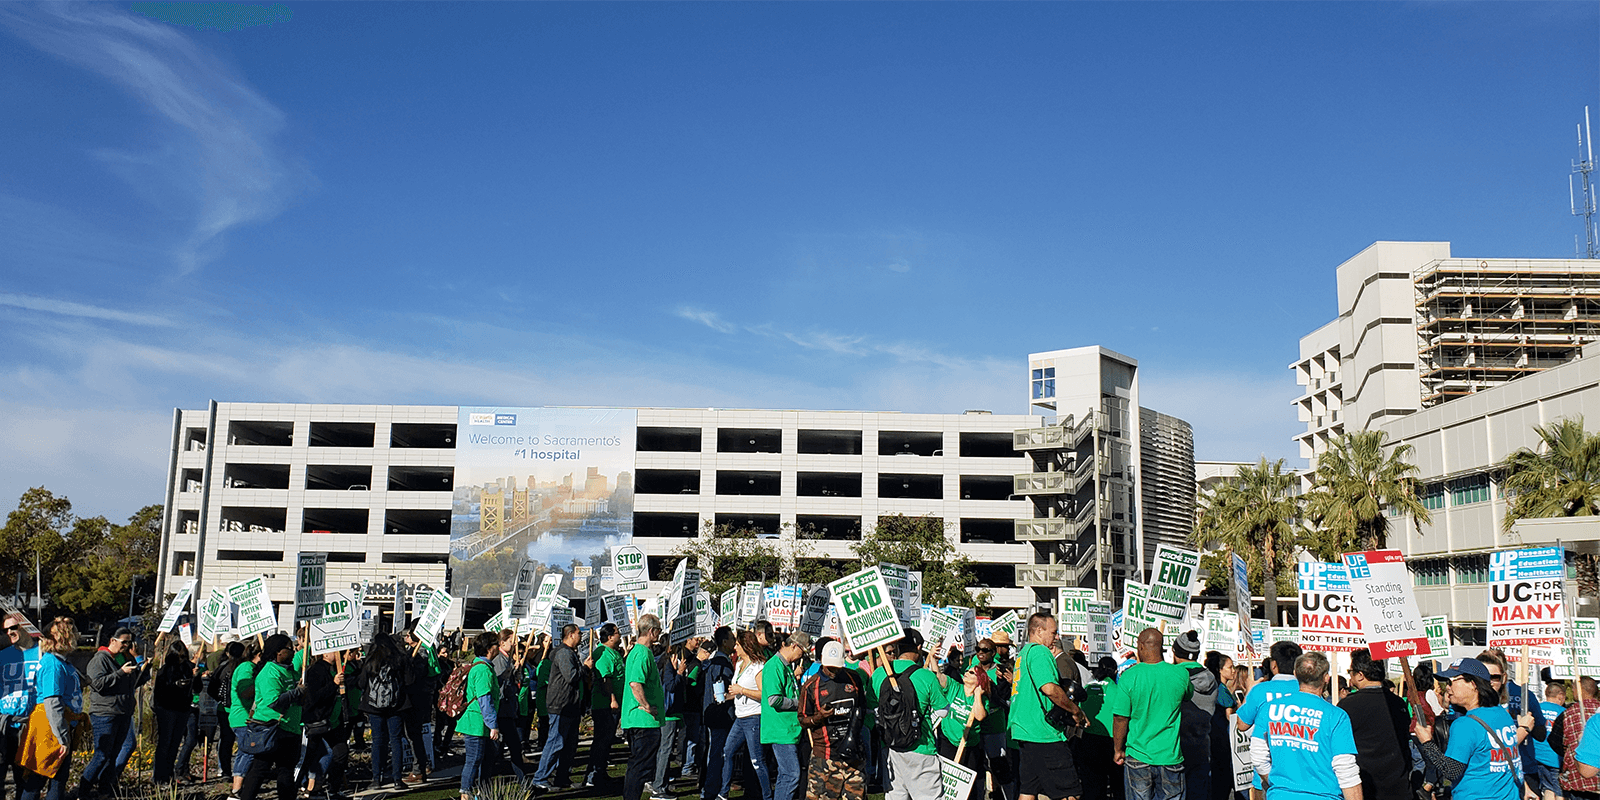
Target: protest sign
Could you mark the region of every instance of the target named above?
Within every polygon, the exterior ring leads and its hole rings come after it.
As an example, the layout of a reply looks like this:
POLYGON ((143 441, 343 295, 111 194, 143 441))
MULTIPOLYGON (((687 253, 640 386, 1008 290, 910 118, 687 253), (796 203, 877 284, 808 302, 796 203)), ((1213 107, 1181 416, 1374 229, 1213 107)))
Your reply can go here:
POLYGON ((1272 644, 1285 641, 1297 644, 1301 644, 1302 635, 1300 627, 1285 627, 1273 626, 1269 628, 1269 639, 1268 648, 1272 644))
POLYGON ((642 550, 632 545, 620 545, 612 548, 612 567, 616 575, 616 585, 614 591, 625 594, 646 590, 648 586, 647 560, 642 550))
POLYGON ((170 633, 177 624, 179 618, 185 611, 196 585, 196 579, 190 578, 180 588, 161 619, 157 629, 158 633, 170 633))
POLYGON ((1145 628, 1155 627, 1155 622, 1147 615, 1146 604, 1148 589, 1145 584, 1131 580, 1124 583, 1125 596, 1122 611, 1122 622, 1119 640, 1124 647, 1137 648, 1138 636, 1145 628))
POLYGON ((768 610, 768 621, 777 628, 787 630, 794 629, 799 621, 802 590, 800 586, 784 585, 774 588, 768 610))
POLYGON ((909 603, 911 597, 909 585, 910 581, 909 570, 904 566, 887 563, 880 563, 877 568, 887 590, 891 601, 895 609, 901 626, 913 627, 920 622, 920 602, 914 609, 909 603))
POLYGON ((819 585, 810 588, 806 595, 799 625, 800 630, 815 638, 821 637, 830 605, 830 593, 827 587, 819 585))
MULTIPOLYGON (((824 635, 844 642, 841 627, 839 622, 838 609, 830 603, 824 625, 824 635)), ((846 647, 848 648, 848 642, 845 642, 846 647)))
POLYGON ((484 629, 489 632, 499 632, 507 627, 504 609, 498 611, 485 622, 484 629))
POLYGON ((326 594, 326 571, 327 553, 299 552, 298 557, 294 622, 298 624, 318 617, 323 613, 326 594))
POLYGON ((361 627, 358 615, 359 607, 350 596, 340 591, 326 593, 323 613, 311 621, 310 647, 312 656, 360 646, 361 641, 361 627))
MULTIPOLYGON (((1226 726, 1229 736, 1232 772, 1232 783, 1235 792, 1250 793, 1252 785, 1255 774, 1250 748, 1251 732, 1241 730, 1234 723, 1226 726)), ((1214 779, 1221 780, 1222 776, 1218 773, 1214 779)))
POLYGON ((1374 659, 1404 656, 1425 656, 1431 653, 1422 618, 1411 590, 1412 580, 1401 552, 1397 549, 1344 553, 1343 560, 1356 610, 1360 618, 1368 648, 1374 659))
POLYGON ((1019 640, 1018 623, 1021 615, 1014 609, 1012 609, 992 620, 990 636, 1002 632, 1006 633, 1014 642, 1019 640))
POLYGON ((833 582, 828 586, 847 643, 854 652, 863 653, 872 648, 900 639, 904 634, 896 607, 890 597, 880 567, 870 567, 833 582))
POLYGON ((1203 645, 1203 652, 1214 650, 1228 655, 1237 659, 1242 657, 1241 635, 1238 627, 1239 617, 1234 611, 1212 609, 1206 611, 1203 617, 1204 626, 1203 645))
POLYGON ((925 639, 925 643, 934 648, 943 656, 952 642, 945 641, 947 637, 956 630, 960 620, 956 616, 938 608, 931 608, 923 631, 925 639))
POLYGON ((1058 627, 1059 635, 1067 639, 1088 637, 1091 632, 1088 604, 1097 600, 1097 591, 1093 588, 1062 587, 1058 589, 1058 627))
POLYGON ((961 765, 953 760, 939 757, 942 792, 941 800, 968 800, 977 779, 977 772, 961 765))
POLYGON ((684 568, 680 570, 674 581, 678 594, 674 604, 674 615, 668 637, 669 645, 685 644, 694 634, 699 612, 695 601, 699 593, 700 570, 684 568))
POLYGON ((747 581, 741 589, 738 627, 749 629, 761 616, 763 610, 764 594, 763 587, 760 581, 747 581))
MULTIPOLYGON (((560 586, 563 580, 563 574, 555 571, 545 572, 530 604, 530 619, 533 631, 544 630, 550 626, 552 609, 559 606, 566 607, 566 603, 558 603, 560 586)), ((509 606, 504 607, 509 615, 509 606)))
POLYGON ((229 587, 228 592, 229 600, 239 607, 239 629, 241 637, 247 637, 265 633, 276 628, 277 624, 271 600, 266 588, 264 578, 259 577, 246 580, 229 587))
POLYGON ((1197 552, 1160 544, 1156 550, 1154 564, 1154 577, 1148 587, 1146 606, 1146 615, 1153 619, 1181 623, 1186 615, 1194 577, 1198 569, 1200 556, 1197 552))
POLYGON ((1110 602, 1097 602, 1088 603, 1090 623, 1090 633, 1087 643, 1090 652, 1098 654, 1109 654, 1113 652, 1114 635, 1112 629, 1111 620, 1112 608, 1110 602))
POLYGON ((431 594, 426 606, 418 615, 416 634, 420 640, 431 647, 437 647, 437 638, 445 619, 455 602, 454 598, 442 590, 435 589, 431 594))
POLYGON ((1580 675, 1600 676, 1600 619, 1576 617, 1569 622, 1568 643, 1558 649, 1551 666, 1551 674, 1554 679, 1571 680, 1580 675), (1574 675, 1574 665, 1578 671, 1574 675))
POLYGON ((1442 615, 1423 617, 1423 626, 1424 632, 1428 639, 1430 651, 1433 656, 1447 659, 1450 649, 1449 625, 1447 616, 1442 615))
POLYGON ((959 623, 957 630, 959 637, 959 642, 964 654, 970 655, 974 653, 976 645, 976 610, 972 608, 949 608, 945 610, 958 612, 959 623))
POLYGON ((1273 642, 1269 640, 1270 625, 1268 620, 1252 618, 1248 620, 1250 640, 1254 648, 1255 657, 1264 657, 1273 642))
POLYGON ((1558 645, 1564 641, 1564 602, 1565 556, 1562 548, 1548 547, 1492 552, 1490 556, 1490 589, 1487 646, 1500 648, 1521 645, 1558 645))
POLYGON ((1247 565, 1244 559, 1236 553, 1231 553, 1231 567, 1232 575, 1230 583, 1231 596, 1235 612, 1239 619, 1238 626, 1241 633, 1242 656, 1255 658, 1258 649, 1251 632, 1252 604, 1247 565))
POLYGON ((723 624, 732 627, 736 627, 739 608, 739 586, 734 586, 726 590, 720 595, 718 612, 723 624))
POLYGON ((695 595, 695 619, 694 636, 709 638, 714 634, 716 623, 716 615, 711 606, 711 597, 709 593, 704 591, 697 591, 695 595))
POLYGON ((907 609, 914 612, 923 605, 922 588, 923 574, 921 570, 908 570, 907 594, 906 603, 907 609))
POLYGON ((222 589, 213 587, 210 591, 200 609, 198 624, 198 632, 202 640, 210 642, 225 631, 224 627, 231 612, 230 604, 226 594, 222 589))
POLYGON ((603 596, 602 600, 607 618, 616 625, 619 634, 625 636, 633 636, 633 630, 626 602, 624 596, 612 594, 603 596))
POLYGON ((192 627, 190 623, 183 623, 178 626, 179 639, 187 647, 193 647, 194 643, 193 636, 192 627))
POLYGON ((1360 616, 1356 611, 1347 571, 1343 564, 1301 561, 1298 565, 1298 575, 1300 602, 1300 644, 1307 648, 1327 653, 1350 652, 1367 646, 1365 635, 1360 616))

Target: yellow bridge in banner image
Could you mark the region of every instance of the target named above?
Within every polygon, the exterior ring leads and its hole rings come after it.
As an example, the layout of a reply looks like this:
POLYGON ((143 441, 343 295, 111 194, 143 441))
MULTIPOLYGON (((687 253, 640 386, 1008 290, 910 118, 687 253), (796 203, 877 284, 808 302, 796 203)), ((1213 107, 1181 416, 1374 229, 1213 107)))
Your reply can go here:
POLYGON ((498 486, 486 486, 481 492, 480 525, 478 530, 452 542, 452 550, 458 558, 469 560, 495 548, 507 541, 531 532, 536 533, 551 521, 551 513, 547 510, 531 513, 528 489, 514 489, 511 494, 511 503, 507 520, 506 492, 498 486))

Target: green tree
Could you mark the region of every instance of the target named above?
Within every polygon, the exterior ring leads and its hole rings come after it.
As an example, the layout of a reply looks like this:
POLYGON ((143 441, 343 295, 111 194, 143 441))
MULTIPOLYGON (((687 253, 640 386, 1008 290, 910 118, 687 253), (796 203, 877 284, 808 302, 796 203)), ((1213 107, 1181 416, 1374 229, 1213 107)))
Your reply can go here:
POLYGON ((1283 590, 1285 576, 1293 586, 1294 574, 1286 569, 1294 565, 1293 551, 1302 535, 1297 524, 1301 514, 1300 498, 1293 493, 1297 479, 1293 472, 1285 471, 1283 458, 1271 463, 1263 457, 1257 465, 1241 467, 1235 476, 1201 495, 1197 523, 1189 539, 1196 547, 1240 554, 1244 558, 1252 578, 1252 585, 1261 585, 1266 604, 1267 619, 1277 625, 1277 600, 1283 590))
POLYGON ((699 536, 689 540, 674 551, 678 556, 692 559, 691 566, 701 571, 701 588, 715 596, 747 580, 763 580, 770 583, 778 580, 784 564, 775 539, 762 538, 759 531, 726 525, 717 525, 707 520, 699 536))
POLYGON ((76 615, 104 615, 119 618, 129 613, 130 600, 134 601, 135 615, 151 598, 160 545, 161 505, 150 505, 135 513, 126 525, 114 525, 103 517, 78 518, 58 546, 71 555, 58 560, 50 578, 50 592, 55 603, 76 615))
POLYGON ((1349 432, 1337 437, 1316 461, 1313 487, 1305 498, 1305 509, 1315 531, 1307 541, 1308 549, 1322 561, 1337 562, 1345 552, 1382 549, 1387 547, 1390 525, 1385 509, 1395 509, 1421 523, 1431 522, 1430 512, 1421 502, 1417 467, 1408 460, 1415 449, 1409 444, 1400 444, 1385 452, 1386 432, 1376 430, 1349 432))
MULTIPOLYGON (((1587 434, 1582 415, 1533 428, 1541 440, 1538 449, 1521 448, 1508 455, 1502 465, 1502 485, 1511 499, 1502 523, 1504 530, 1509 532, 1517 520, 1527 518, 1589 516, 1600 514, 1600 434, 1587 434)), ((1593 596, 1599 589, 1595 557, 1580 555, 1577 561, 1579 593, 1585 596, 1593 596)))
POLYGON ((53 570, 57 562, 69 550, 63 545, 75 519, 70 502, 66 497, 58 497, 42 486, 28 489, 21 495, 16 509, 8 514, 4 528, 0 530, 0 574, 11 580, 16 575, 24 576, 23 583, 32 587, 37 555, 40 571, 53 570))
POLYGON ((949 525, 932 516, 908 517, 902 514, 879 516, 876 526, 852 547, 864 567, 886 562, 922 572, 922 597, 924 602, 934 605, 987 608, 990 597, 988 590, 971 591, 974 581, 971 558, 956 554, 956 548, 948 532, 949 525))

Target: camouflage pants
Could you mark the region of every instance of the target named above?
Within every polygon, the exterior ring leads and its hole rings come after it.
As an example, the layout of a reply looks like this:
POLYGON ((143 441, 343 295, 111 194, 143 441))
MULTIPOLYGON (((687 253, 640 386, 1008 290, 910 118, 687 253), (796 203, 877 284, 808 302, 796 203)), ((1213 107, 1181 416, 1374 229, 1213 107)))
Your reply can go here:
POLYGON ((808 769, 807 800, 865 800, 865 782, 861 764, 827 760, 815 755, 809 760, 808 769))

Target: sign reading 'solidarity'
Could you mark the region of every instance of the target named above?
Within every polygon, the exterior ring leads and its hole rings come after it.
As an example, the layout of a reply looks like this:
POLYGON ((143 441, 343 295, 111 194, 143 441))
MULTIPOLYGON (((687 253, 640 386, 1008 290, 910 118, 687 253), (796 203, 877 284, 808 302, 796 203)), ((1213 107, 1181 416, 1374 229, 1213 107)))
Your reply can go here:
POLYGON ((612 563, 616 576, 616 592, 625 594, 644 591, 648 588, 647 561, 644 553, 638 547, 630 545, 622 545, 612 548, 612 563))
POLYGON ((833 582, 828 586, 839 617, 840 626, 850 650, 859 653, 902 638, 904 634, 895 601, 891 597, 882 575, 877 567, 870 567, 833 582))
POLYGON ((1181 623, 1185 618, 1190 597, 1192 584, 1198 568, 1200 558, 1199 553, 1162 544, 1157 547, 1154 564, 1154 576, 1148 587, 1146 612, 1149 617, 1174 623, 1181 623))

